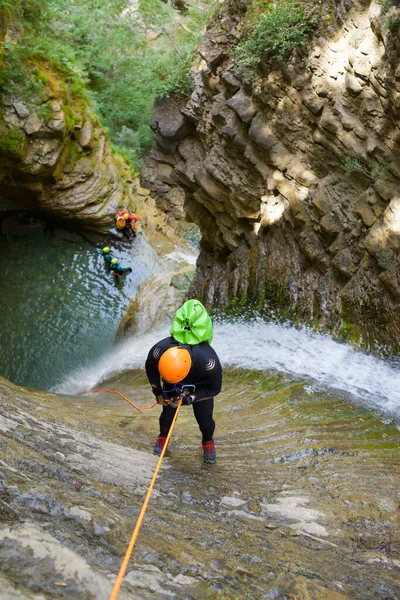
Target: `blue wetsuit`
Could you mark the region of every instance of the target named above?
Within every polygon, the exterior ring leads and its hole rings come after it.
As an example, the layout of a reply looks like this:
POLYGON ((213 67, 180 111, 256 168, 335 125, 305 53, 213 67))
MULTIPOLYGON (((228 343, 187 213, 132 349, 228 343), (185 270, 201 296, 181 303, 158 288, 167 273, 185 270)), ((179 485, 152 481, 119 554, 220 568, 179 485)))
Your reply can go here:
POLYGON ((112 258, 110 254, 109 253, 105 253, 102 249, 101 251, 101 255, 103 256, 105 263, 109 266, 111 263, 112 258))
POLYGON ((122 275, 133 272, 132 271, 132 268, 125 268, 118 264, 116 265, 112 265, 112 263, 110 267, 113 272, 114 276, 118 278, 122 275))

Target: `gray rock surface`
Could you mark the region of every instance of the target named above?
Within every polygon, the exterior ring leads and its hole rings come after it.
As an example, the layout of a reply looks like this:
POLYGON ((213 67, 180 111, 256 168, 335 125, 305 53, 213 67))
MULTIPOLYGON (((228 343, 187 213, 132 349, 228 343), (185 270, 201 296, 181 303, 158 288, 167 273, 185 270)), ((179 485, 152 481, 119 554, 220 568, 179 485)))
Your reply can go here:
MULTIPOLYGON (((224 389, 215 404, 217 464, 203 465, 200 447, 201 437, 191 407, 182 407, 167 456, 163 461, 119 596, 123 600, 203 600, 256 598, 318 600, 393 600, 399 597, 400 550, 398 453, 400 436, 397 426, 361 407, 339 398, 336 392, 314 390, 310 383, 276 373, 224 369, 224 389)), ((108 600, 158 459, 151 452, 158 429, 159 407, 139 413, 119 396, 104 392, 62 396, 21 388, 0 379, 0 598, 6 600, 108 600)), ((100 386, 118 391, 142 407, 153 403, 153 395, 143 369, 115 374, 100 386)))

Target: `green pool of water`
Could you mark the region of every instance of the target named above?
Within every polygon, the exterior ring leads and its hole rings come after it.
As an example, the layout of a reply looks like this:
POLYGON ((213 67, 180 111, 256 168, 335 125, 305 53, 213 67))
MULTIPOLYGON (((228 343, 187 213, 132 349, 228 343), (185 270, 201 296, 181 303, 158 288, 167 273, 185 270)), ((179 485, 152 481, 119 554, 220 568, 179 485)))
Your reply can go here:
POLYGON ((159 269, 157 256, 141 236, 130 246, 113 249, 113 255, 120 259, 121 265, 133 267, 133 272, 117 285, 112 275, 106 272, 98 247, 80 236, 76 236, 76 241, 70 241, 53 232, 38 233, 8 236, 0 235, 0 250, 2 259, 0 269, 0 373, 13 382, 21 385, 48 390, 67 374, 79 366, 84 366, 105 353, 111 348, 117 327, 130 299, 148 276, 159 269))

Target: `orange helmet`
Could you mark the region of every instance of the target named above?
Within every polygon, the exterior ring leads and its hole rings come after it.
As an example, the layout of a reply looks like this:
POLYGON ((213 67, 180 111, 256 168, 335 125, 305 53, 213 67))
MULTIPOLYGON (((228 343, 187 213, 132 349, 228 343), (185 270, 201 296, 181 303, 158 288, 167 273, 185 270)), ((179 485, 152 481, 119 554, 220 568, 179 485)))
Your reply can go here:
POLYGON ((190 370, 192 362, 190 354, 188 350, 179 346, 175 346, 168 349, 162 354, 158 365, 159 373, 164 380, 170 383, 177 383, 183 380, 188 374, 190 370))
POLYGON ((125 220, 127 220, 131 217, 130 216, 128 212, 124 212, 126 213, 122 213, 124 214, 122 215, 125 220))

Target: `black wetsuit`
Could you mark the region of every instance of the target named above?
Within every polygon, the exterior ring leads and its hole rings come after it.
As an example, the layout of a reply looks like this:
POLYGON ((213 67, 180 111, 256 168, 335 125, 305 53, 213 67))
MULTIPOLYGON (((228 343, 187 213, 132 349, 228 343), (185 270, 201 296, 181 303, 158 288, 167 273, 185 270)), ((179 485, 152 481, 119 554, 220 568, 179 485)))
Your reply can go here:
MULTIPOLYGON (((196 388, 189 393, 194 396, 193 411, 203 437, 203 443, 212 440, 215 428, 215 423, 213 419, 214 397, 220 393, 222 382, 222 369, 217 355, 213 348, 206 342, 192 346, 182 345, 171 336, 160 341, 150 349, 146 362, 146 373, 155 396, 163 395, 164 398, 172 398, 178 395, 180 386, 192 385, 196 388), (191 353, 192 365, 187 376, 176 386, 163 380, 161 385, 158 363, 161 356, 167 349, 176 346, 184 347, 191 353)), ((166 436, 172 423, 176 408, 169 406, 164 406, 160 418, 160 435, 166 436)))

